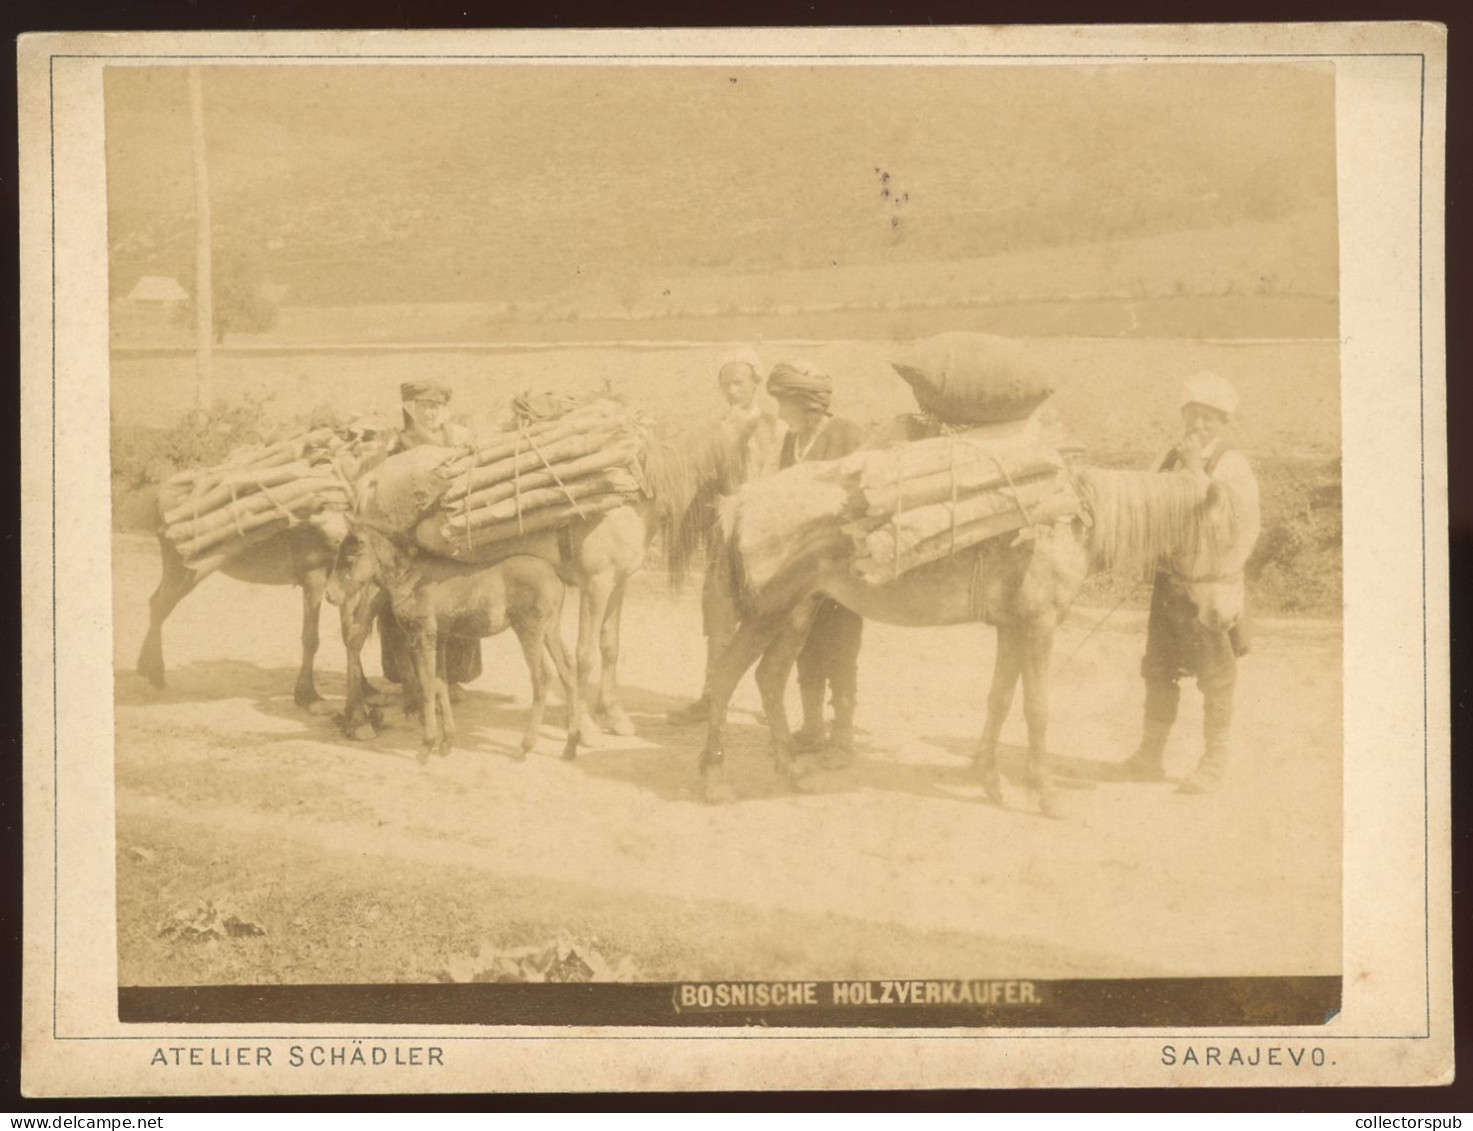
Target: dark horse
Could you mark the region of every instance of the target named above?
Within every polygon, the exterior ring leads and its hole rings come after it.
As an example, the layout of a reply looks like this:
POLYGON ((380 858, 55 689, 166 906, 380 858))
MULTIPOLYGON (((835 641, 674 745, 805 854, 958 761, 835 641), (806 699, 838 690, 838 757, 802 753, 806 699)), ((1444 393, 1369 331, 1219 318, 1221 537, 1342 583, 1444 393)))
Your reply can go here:
MULTIPOLYGON (((215 571, 249 583, 279 586, 296 586, 302 590, 301 661, 294 689, 295 704, 316 714, 327 714, 331 709, 316 691, 313 664, 319 644, 320 608, 342 535, 342 526, 317 520, 291 525, 231 554, 213 554, 188 565, 160 528, 158 536, 163 576, 150 599, 150 625, 139 652, 136 669, 158 689, 166 685, 162 640, 163 625, 179 602, 215 571)), ((368 444, 338 464, 347 482, 381 461, 385 452, 381 445, 368 444)))
POLYGON ((1164 556, 1173 557, 1182 576, 1202 579, 1192 587, 1202 621, 1210 627, 1225 628, 1238 614, 1233 587, 1220 584, 1222 547, 1231 545, 1231 500, 1188 476, 1086 469, 1075 476, 1082 509, 1075 518, 976 545, 876 585, 852 570, 853 545, 837 517, 817 523, 818 531, 795 545, 760 577, 753 577, 743 545, 745 511, 782 494, 795 469, 751 484, 729 502, 722 520, 743 623, 713 673, 708 737, 700 762, 708 800, 730 797, 723 775, 723 729, 730 697, 743 674, 757 661, 756 677, 779 771, 788 779, 796 775, 795 752, 784 705, 784 688, 815 608, 814 598, 822 593, 869 619, 907 627, 984 621, 998 628, 997 653, 984 728, 974 761, 989 798, 1000 805, 1003 796, 996 760, 997 739, 1021 677, 1029 741, 1026 781, 1044 814, 1056 813, 1056 799, 1045 768, 1049 665, 1054 635, 1088 574, 1105 569, 1143 571, 1164 556))

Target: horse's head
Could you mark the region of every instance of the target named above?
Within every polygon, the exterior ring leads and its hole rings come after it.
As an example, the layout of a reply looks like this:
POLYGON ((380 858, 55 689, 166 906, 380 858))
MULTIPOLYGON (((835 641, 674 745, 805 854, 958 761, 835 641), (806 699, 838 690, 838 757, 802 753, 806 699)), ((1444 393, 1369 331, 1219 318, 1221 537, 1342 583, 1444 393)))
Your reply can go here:
POLYGON ((353 600, 371 585, 381 584, 398 570, 403 555, 391 531, 382 530, 375 523, 356 515, 344 515, 346 531, 339 544, 325 593, 326 598, 336 606, 353 600))
POLYGON ((1244 604, 1244 587, 1240 576, 1236 579, 1213 579, 1201 581, 1188 581, 1186 585, 1188 594, 1198 611, 1198 619, 1203 626, 1212 632, 1226 632, 1235 626, 1242 615, 1244 604))
POLYGON ((1236 497, 1214 482, 1208 487, 1191 544, 1176 556, 1174 565, 1198 611, 1200 623, 1211 632, 1229 631, 1242 616, 1244 603, 1244 579, 1243 562, 1235 547, 1237 526, 1240 520, 1236 497))

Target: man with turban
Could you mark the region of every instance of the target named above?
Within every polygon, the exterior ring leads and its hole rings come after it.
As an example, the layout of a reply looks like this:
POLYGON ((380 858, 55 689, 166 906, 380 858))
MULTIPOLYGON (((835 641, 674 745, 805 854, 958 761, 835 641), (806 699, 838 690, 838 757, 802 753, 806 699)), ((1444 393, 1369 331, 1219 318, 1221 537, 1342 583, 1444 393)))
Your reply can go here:
MULTIPOLYGON (((1181 793, 1205 793, 1216 789, 1225 777, 1238 657, 1247 651, 1247 631, 1241 615, 1230 629, 1218 632, 1202 625, 1188 579, 1169 562, 1157 571, 1148 621, 1146 653, 1141 668, 1146 687, 1143 734, 1139 748, 1123 765, 1125 778, 1137 781, 1164 780, 1163 757, 1180 700, 1179 678, 1193 674, 1203 697, 1203 754, 1195 769, 1180 782, 1181 793)), ((1183 440, 1157 461, 1157 472, 1197 476, 1227 498, 1231 525, 1226 544, 1219 552, 1213 584, 1237 587, 1224 605, 1243 609, 1243 567, 1256 542, 1260 527, 1259 488, 1246 458, 1228 442, 1227 428, 1237 409, 1237 391, 1222 377, 1204 371, 1186 379, 1182 401, 1183 440)))
MULTIPOLYGON (((390 455, 423 446, 457 447, 471 443, 470 429, 449 420, 450 387, 437 381, 404 381, 400 387, 403 424, 389 439, 388 451, 390 455)), ((481 641, 472 638, 448 637, 446 647, 446 677, 452 699, 461 697, 460 685, 474 681, 482 672, 481 641)), ((399 657, 407 655, 408 638, 388 608, 379 615, 378 624, 381 646, 381 660, 384 677, 394 683, 404 682, 399 657)))
MULTIPOLYGON (((846 765, 853 757, 853 727, 857 690, 857 665, 862 637, 863 618, 828 597, 819 597, 817 610, 797 663, 804 721, 793 737, 798 750, 817 750, 826 747, 823 711, 826 688, 832 695, 834 721, 827 737, 827 765, 846 765)), ((779 465, 784 469, 805 461, 833 461, 858 450, 866 437, 858 424, 831 414, 833 379, 805 361, 778 364, 768 377, 767 390, 777 403, 779 417, 789 430, 782 443, 779 465)))

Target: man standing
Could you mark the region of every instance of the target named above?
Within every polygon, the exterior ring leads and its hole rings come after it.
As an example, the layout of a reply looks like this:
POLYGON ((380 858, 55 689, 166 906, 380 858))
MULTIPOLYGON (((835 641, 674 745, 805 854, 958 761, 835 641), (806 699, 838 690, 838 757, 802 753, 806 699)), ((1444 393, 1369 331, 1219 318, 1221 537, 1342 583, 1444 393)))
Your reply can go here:
MULTIPOLYGON (((718 387, 728 407, 722 418, 738 426, 754 422, 744 453, 743 481, 769 474, 778 469, 783 433, 782 422, 755 402, 758 385, 758 359, 750 350, 729 357, 718 370, 718 387)), ((684 707, 668 712, 667 720, 675 725, 705 722, 709 714, 711 678, 715 664, 735 634, 739 619, 714 510, 710 518, 702 599, 703 631, 707 641, 705 675, 701 697, 684 707)))
MULTIPOLYGON (((796 662, 805 722, 793 736, 797 750, 817 750, 825 747, 823 708, 826 687, 832 694, 834 723, 828 734, 826 764, 839 767, 853 758, 853 728, 857 691, 857 664, 862 638, 863 620, 859 615, 827 597, 821 596, 806 640, 796 662)), ((782 444, 779 466, 784 469, 805 461, 835 461, 861 447, 865 434, 858 424, 831 414, 833 379, 806 362, 778 364, 769 376, 766 388, 778 404, 778 415, 788 430, 782 444)))
MULTIPOLYGON (((1141 666, 1146 688, 1143 735, 1140 746, 1124 764, 1124 776, 1135 781, 1161 781, 1164 777, 1163 756, 1180 700, 1179 678, 1193 674, 1203 695, 1203 754, 1195 769, 1180 783, 1181 793, 1204 793, 1218 788, 1226 771, 1238 657, 1247 651, 1246 626, 1241 619, 1227 631, 1215 631, 1202 624, 1190 593, 1189 562, 1178 559, 1157 571, 1148 622, 1146 652, 1141 666)), ((1205 371, 1186 379, 1182 404, 1183 440, 1156 463, 1157 472, 1197 476, 1227 498, 1223 513, 1231 516, 1231 525, 1214 566, 1213 584, 1236 585, 1236 606, 1242 608, 1244 564, 1258 538, 1260 523, 1258 483, 1245 457, 1228 443, 1227 428, 1237 409, 1237 393, 1229 381, 1205 371)))
MULTIPOLYGON (((456 447, 471 443, 470 429, 450 421, 448 406, 452 392, 447 385, 434 381, 411 381, 400 384, 403 426, 391 435, 387 448, 389 456, 422 446, 456 447)), ((446 640, 446 677, 452 699, 461 697, 461 684, 470 682, 481 675, 481 642, 477 639, 451 636, 446 640)), ((378 625, 381 644, 381 660, 384 677, 394 683, 403 683, 403 675, 397 659, 408 649, 407 638, 391 611, 386 608, 379 616, 378 625)))

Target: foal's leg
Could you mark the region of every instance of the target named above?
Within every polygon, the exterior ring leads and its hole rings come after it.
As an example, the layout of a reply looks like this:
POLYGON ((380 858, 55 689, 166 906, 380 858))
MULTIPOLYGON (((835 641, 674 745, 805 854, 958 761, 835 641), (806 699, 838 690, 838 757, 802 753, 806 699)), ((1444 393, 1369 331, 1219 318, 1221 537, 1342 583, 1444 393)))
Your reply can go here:
POLYGON ((440 736, 436 751, 443 756, 450 753, 455 735, 455 727, 450 694, 450 682, 448 676, 448 655, 449 637, 437 633, 433 687, 435 701, 438 705, 440 713, 440 736))
POLYGON ((1022 674, 1024 693, 1024 711, 1027 724, 1029 744, 1026 780, 1029 788, 1037 794, 1040 810, 1044 815, 1052 817, 1060 815, 1058 799, 1049 779, 1047 768, 1046 736, 1048 712, 1049 670, 1055 624, 1054 616, 1050 615, 1032 620, 1020 628, 1023 654, 1022 674))
POLYGON ((294 693, 294 702, 315 715, 330 713, 331 708, 318 694, 315 687, 314 662, 320 639, 319 633, 320 611, 328 575, 322 568, 306 571, 302 578, 303 601, 302 658, 294 693))
POLYGON ((412 656, 420 698, 422 722, 422 742, 418 757, 421 764, 426 763, 439 744, 440 734, 437 726, 439 649, 434 631, 422 629, 413 633, 412 656))
POLYGON ((386 596, 376 585, 363 589, 344 601, 340 609, 341 628, 346 658, 346 699, 342 726, 347 736, 358 739, 370 739, 376 737, 376 728, 366 701, 367 683, 363 670, 361 653, 386 596))
POLYGON ((1009 712, 1024 661, 1024 640, 1017 624, 1005 623, 998 626, 996 658, 987 704, 987 712, 983 733, 974 756, 974 764, 989 799, 996 804, 1003 804, 1000 776, 996 761, 996 751, 999 734, 1009 712))
POLYGON ((162 575, 158 585, 149 600, 150 626, 141 647, 137 662, 137 670, 157 688, 165 687, 165 671, 162 649, 161 633, 164 622, 182 599, 191 592, 205 575, 186 566, 174 546, 161 535, 159 539, 161 554, 162 575))
POLYGON ((618 581, 614 586, 607 605, 600 635, 602 664, 597 718, 602 728, 616 735, 626 736, 635 734, 634 724, 618 700, 618 668, 622 609, 628 578, 618 581))

